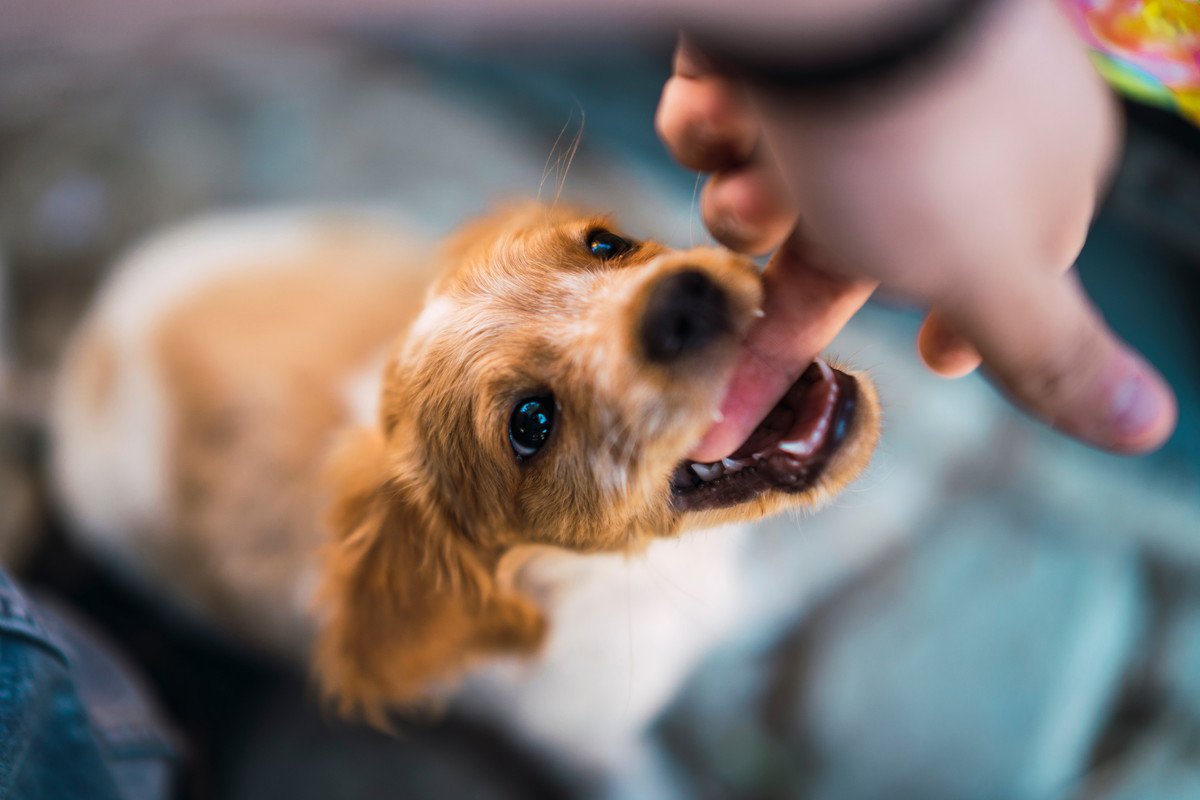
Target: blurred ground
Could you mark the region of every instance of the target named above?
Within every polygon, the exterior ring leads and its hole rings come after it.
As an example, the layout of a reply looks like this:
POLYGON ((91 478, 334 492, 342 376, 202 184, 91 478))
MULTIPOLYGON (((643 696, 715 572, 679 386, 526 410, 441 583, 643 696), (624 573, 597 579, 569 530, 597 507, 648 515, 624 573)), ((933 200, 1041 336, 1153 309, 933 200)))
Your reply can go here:
MULTIPOLYGON (((833 352, 875 372, 888 415, 884 442, 868 477, 821 516, 771 522, 751 554, 779 593, 763 614, 791 618, 793 634, 780 643, 751 630, 706 664, 660 725, 659 735, 677 762, 682 795, 698 797, 1142 798, 1193 797, 1200 779, 1200 320, 1194 312, 1200 293, 1200 133, 1172 119, 1135 109, 1123 169, 1080 262, 1082 278, 1114 326, 1162 368, 1180 396, 1181 428, 1161 454, 1124 460, 1086 450, 1018 416, 978 377, 947 384, 923 373, 912 350, 918 317, 904 309, 873 305, 842 335, 833 352)), ((452 719, 396 740, 323 722, 302 676, 250 660, 178 627, 71 550, 58 528, 39 473, 45 450, 39 419, 58 349, 113 254, 145 231, 212 208, 286 202, 383 204, 435 237, 505 195, 556 197, 615 212, 632 232, 683 244, 705 238, 692 210, 696 177, 674 168, 653 136, 650 120, 669 60, 610 43, 573 53, 465 54, 401 46, 390 31, 292 32, 210 30, 172 39, 136 55, 72 57, 34 49, 0 54, 0 255, 5 265, 0 363, 0 559, 76 604, 131 651, 161 695, 191 751, 180 797, 551 797, 562 795, 550 772, 492 734, 452 719), (567 169, 571 144, 582 123, 583 140, 567 169)))

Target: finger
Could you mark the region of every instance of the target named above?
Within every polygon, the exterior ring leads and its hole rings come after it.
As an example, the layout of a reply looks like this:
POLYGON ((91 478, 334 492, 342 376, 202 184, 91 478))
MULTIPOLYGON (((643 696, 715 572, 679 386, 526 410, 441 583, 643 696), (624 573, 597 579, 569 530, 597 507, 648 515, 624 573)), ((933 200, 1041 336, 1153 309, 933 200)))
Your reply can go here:
POLYGON ((1031 273, 1030 278, 984 292, 969 292, 942 306, 951 324, 977 347, 992 378, 1020 405, 1070 435, 1105 449, 1128 453, 1149 451, 1162 444, 1174 428, 1177 412, 1174 396, 1164 380, 1140 357, 1112 334, 1086 297, 1075 275, 1043 276, 1031 273))
POLYGON ((851 280, 828 273, 815 266, 810 255, 794 236, 774 257, 764 273, 764 317, 750 330, 721 409, 723 419, 708 431, 688 457, 702 461, 714 461, 731 453, 744 441, 795 381, 868 298, 874 287, 873 283, 851 280))
POLYGON ((700 198, 701 213, 707 227, 716 239, 731 249, 744 253, 763 254, 779 248, 796 225, 796 212, 774 165, 761 158, 756 158, 742 168, 714 174, 705 185, 700 198))
POLYGON ((970 342, 958 333, 940 312, 935 309, 929 312, 918 333, 917 344, 918 352, 923 361, 930 370, 943 377, 954 378, 962 377, 974 371, 981 364, 981 358, 978 352, 970 342))
POLYGON ((736 84, 716 74, 695 78, 677 74, 666 82, 655 117, 656 130, 675 159, 685 167, 699 171, 710 172, 737 167, 749 160, 758 142, 759 128, 757 121, 736 84))

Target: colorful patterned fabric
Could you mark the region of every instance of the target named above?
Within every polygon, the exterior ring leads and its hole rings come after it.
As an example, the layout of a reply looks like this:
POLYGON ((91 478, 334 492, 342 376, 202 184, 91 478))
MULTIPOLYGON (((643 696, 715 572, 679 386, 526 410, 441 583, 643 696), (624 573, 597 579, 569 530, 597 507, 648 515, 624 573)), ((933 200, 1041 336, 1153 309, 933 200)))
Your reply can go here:
POLYGON ((1135 99, 1175 110, 1200 125, 1200 0, 1063 0, 1073 21, 1088 43, 1098 69, 1115 88, 1135 99))

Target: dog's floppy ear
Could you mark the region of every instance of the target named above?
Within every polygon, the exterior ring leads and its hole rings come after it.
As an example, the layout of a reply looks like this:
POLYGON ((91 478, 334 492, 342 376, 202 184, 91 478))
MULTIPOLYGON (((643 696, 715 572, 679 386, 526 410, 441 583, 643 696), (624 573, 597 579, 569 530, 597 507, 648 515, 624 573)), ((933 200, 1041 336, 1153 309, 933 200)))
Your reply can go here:
POLYGON ((317 676, 324 693, 344 715, 360 715, 379 727, 387 727, 387 709, 418 704, 438 685, 454 678, 468 663, 488 654, 533 652, 541 643, 545 625, 540 612, 529 602, 496 586, 495 560, 450 528, 431 505, 423 502, 410 477, 406 478, 388 458, 383 437, 377 430, 363 428, 347 432, 331 462, 328 476, 334 491, 329 518, 333 539, 325 553, 316 659, 317 676))

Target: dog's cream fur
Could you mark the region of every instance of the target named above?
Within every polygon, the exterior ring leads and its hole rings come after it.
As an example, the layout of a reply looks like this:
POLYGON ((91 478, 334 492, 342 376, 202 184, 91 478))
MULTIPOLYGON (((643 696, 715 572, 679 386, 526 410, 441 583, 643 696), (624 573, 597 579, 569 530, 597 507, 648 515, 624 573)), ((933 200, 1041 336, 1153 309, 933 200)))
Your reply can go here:
POLYGON ((878 408, 869 381, 858 375, 861 401, 852 431, 815 486, 801 496, 773 492, 720 512, 678 514, 669 502, 669 474, 711 421, 761 293, 752 263, 715 248, 674 251, 650 242, 616 263, 600 263, 583 244, 586 233, 608 220, 523 204, 468 225, 436 253, 377 220, 329 213, 254 213, 209 219, 160 236, 127 256, 72 342, 54 407, 57 484, 83 541, 130 577, 244 643, 298 660, 314 656, 318 680, 341 709, 384 724, 387 710, 439 697, 503 721, 529 741, 559 751, 581 768, 612 772, 700 658, 738 626, 747 588, 738 550, 751 532, 741 524, 784 507, 822 502, 862 471, 878 434, 878 408), (649 290, 662 278, 683 269, 700 269, 729 294, 735 325, 699 357, 663 366, 641 360, 634 337, 649 290), (552 389, 562 409, 551 443, 527 464, 517 464, 505 435, 508 412, 523 393, 552 389), (685 528, 728 527, 676 536, 685 528))

